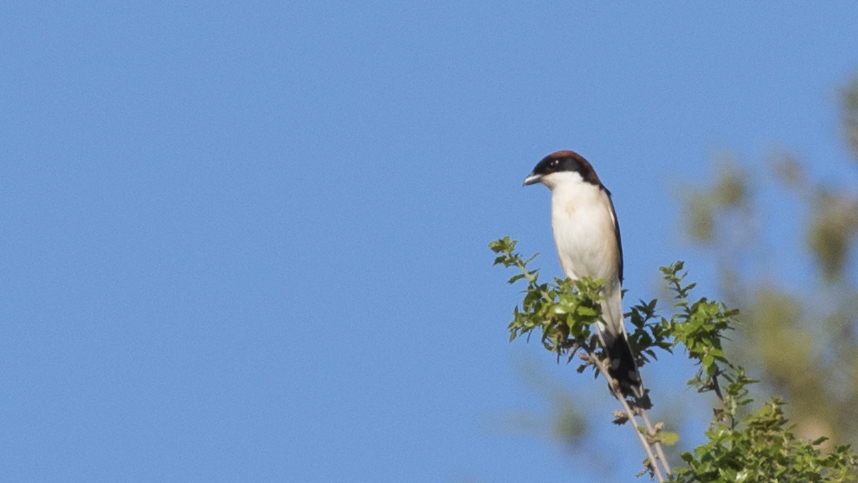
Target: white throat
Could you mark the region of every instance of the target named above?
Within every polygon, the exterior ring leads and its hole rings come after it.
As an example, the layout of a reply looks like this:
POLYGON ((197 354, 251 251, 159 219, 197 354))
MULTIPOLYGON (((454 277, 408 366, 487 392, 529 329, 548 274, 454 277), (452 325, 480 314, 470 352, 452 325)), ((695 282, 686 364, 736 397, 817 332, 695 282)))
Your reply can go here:
POLYGON ((556 172, 543 176, 541 180, 549 189, 553 191, 557 188, 561 187, 563 188, 576 186, 582 184, 588 184, 590 183, 585 183, 582 177, 579 173, 571 171, 564 171, 562 172, 556 172))

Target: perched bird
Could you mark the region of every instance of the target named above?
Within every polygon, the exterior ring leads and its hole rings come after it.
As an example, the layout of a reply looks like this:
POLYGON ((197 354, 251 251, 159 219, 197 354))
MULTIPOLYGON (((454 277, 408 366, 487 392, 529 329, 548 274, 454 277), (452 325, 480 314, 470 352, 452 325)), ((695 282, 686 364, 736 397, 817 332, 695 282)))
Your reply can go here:
POLYGON ((609 357, 609 373, 618 383, 624 396, 643 397, 643 388, 637 365, 629 344, 622 311, 621 294, 623 275, 623 261, 620 231, 610 193, 600 181, 589 162, 577 153, 563 150, 548 155, 537 164, 530 175, 525 178, 524 186, 541 182, 551 190, 551 220, 555 242, 561 266, 566 276, 573 280, 587 276, 605 280, 601 291, 604 299, 601 303, 603 321, 598 322, 598 332, 600 340, 609 357))

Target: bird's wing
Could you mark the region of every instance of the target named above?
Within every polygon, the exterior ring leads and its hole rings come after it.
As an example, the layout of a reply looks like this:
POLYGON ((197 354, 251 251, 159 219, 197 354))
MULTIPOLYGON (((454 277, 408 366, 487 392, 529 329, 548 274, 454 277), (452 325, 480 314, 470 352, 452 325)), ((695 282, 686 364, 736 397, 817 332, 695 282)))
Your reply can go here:
POLYGON ((611 211, 611 215, 616 236, 617 246, 617 261, 618 265, 617 270, 619 282, 622 286, 623 280, 623 258, 621 238, 620 230, 610 191, 603 187, 603 188, 607 195, 611 211))

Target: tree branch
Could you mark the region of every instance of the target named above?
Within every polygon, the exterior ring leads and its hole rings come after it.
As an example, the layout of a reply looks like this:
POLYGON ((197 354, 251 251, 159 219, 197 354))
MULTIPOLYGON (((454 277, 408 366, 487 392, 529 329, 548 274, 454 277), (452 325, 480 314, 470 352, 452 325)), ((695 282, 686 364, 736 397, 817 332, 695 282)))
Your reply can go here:
MULTIPOLYGON (((588 355, 589 361, 595 364, 607 382, 612 392, 621 403, 624 411, 632 425, 635 432, 645 451, 650 462, 653 473, 658 481, 662 483, 666 481, 659 466, 659 459, 655 457, 652 451, 652 447, 641 430, 639 425, 635 417, 635 413, 631 408, 615 382, 600 359, 594 354, 588 351, 588 355)), ((668 468, 666 461, 662 459, 661 464, 668 468)))
MULTIPOLYGON (((668 476, 672 475, 672 471, 665 455, 660 441, 655 441, 654 443, 655 449, 668 476)), ((650 435, 655 437, 658 433, 650 422, 645 410, 641 407, 637 407, 638 412, 639 412, 650 435)))

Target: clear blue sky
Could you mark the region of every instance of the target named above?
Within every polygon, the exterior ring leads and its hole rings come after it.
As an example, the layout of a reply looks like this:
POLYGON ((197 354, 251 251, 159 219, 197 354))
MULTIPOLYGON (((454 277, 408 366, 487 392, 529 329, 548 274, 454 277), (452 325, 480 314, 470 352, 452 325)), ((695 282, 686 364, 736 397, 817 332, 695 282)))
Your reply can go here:
MULTIPOLYGON (((5 2, 0 9, 0 476, 3 481, 486 481, 628 481, 642 458, 625 429, 596 421, 598 443, 607 449, 608 475, 581 468, 548 441, 496 427, 508 411, 546 404, 516 374, 516 360, 535 360, 582 395, 580 404, 602 410, 613 402, 603 387, 554 362, 536 343, 508 343, 506 325, 519 293, 504 283, 508 273, 492 267, 488 241, 511 234, 525 252, 541 251, 546 275, 559 275, 549 227, 547 190, 520 185, 539 158, 557 149, 575 149, 589 159, 613 194, 622 227, 629 299, 654 297, 658 266, 686 258, 694 278, 706 278, 706 263, 679 241, 674 190, 685 180, 704 181, 712 152, 729 147, 751 160, 778 146, 795 149, 823 180, 847 154, 838 137, 834 89, 858 69, 858 4, 851 2, 665 5, 485 2, 89 2, 5 2)), ((682 384, 688 375, 646 367, 648 385, 682 384)))

